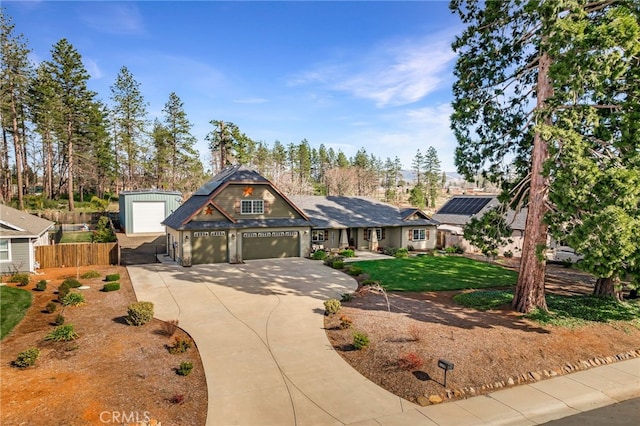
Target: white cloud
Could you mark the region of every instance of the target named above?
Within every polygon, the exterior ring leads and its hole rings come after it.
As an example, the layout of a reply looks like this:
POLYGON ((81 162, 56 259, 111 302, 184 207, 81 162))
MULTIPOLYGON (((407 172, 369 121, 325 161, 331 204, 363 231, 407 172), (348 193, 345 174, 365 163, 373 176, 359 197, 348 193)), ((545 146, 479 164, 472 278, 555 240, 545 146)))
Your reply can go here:
POLYGON ((347 60, 334 60, 318 65, 313 69, 298 74, 289 80, 291 85, 304 85, 316 83, 327 89, 346 92, 356 97, 371 100, 379 107, 407 105, 418 101, 440 88, 448 77, 448 69, 455 56, 450 47, 452 37, 447 34, 440 34, 435 36, 409 40, 388 42, 383 45, 374 46, 371 50, 360 55, 356 54, 347 60))
POLYGON ((93 60, 87 57, 83 58, 83 63, 87 71, 93 80, 94 79, 101 79, 103 75, 102 71, 101 70, 96 61, 93 60))
POLYGON ((138 8, 134 3, 98 2, 91 2, 86 4, 87 8, 83 8, 80 13, 80 18, 86 25, 95 30, 109 34, 124 35, 143 34, 145 29, 142 17, 138 8))

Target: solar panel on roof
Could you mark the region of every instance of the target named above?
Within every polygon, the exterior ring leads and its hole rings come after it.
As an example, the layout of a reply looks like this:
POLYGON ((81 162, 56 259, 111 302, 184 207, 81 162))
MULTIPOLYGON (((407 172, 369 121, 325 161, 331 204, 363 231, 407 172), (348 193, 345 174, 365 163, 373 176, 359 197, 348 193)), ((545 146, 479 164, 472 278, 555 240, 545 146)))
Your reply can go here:
POLYGON ((442 207, 438 212, 438 214, 447 214, 472 215, 477 213, 483 209, 491 200, 491 197, 460 197, 458 198, 453 198, 442 207))

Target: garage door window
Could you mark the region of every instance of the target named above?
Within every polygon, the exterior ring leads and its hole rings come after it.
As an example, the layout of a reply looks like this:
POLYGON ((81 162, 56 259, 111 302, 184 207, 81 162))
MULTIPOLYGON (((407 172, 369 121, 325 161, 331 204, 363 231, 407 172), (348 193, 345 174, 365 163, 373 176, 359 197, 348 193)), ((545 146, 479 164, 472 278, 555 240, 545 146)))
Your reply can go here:
POLYGON ((241 214, 264 214, 264 200, 241 200, 241 214))

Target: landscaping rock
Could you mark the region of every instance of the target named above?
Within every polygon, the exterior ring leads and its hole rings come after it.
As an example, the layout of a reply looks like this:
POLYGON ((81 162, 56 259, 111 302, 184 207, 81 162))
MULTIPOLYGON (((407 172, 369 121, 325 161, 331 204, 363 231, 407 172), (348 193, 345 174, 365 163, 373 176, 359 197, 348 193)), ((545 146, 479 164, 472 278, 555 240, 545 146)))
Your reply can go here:
POLYGON ((431 405, 430 404, 429 398, 426 398, 428 397, 422 395, 417 397, 417 401, 418 405, 423 406, 431 405))
POLYGON ((431 404, 438 404, 443 402, 443 400, 441 396, 437 395, 430 395, 428 399, 431 404))

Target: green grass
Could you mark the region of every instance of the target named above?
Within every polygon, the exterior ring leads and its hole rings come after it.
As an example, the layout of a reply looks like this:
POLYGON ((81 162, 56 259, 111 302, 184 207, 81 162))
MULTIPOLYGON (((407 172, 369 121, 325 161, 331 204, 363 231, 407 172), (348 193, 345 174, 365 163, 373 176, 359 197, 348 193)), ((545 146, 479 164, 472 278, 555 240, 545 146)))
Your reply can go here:
POLYGON ((92 232, 82 231, 72 231, 63 233, 60 243, 79 243, 92 242, 92 238, 93 234, 92 232))
POLYGON ((30 292, 26 290, 7 286, 0 286, 0 340, 2 339, 21 321, 25 314, 27 309, 31 306, 32 300, 32 296, 30 292))
POLYGON ((511 286, 515 285, 517 278, 517 273, 502 267, 491 264, 457 256, 422 256, 416 257, 353 262, 352 265, 360 267, 371 279, 379 282, 386 290, 415 292, 457 290, 511 286))
MULTIPOLYGON (((602 322, 625 321, 631 322, 635 327, 640 327, 640 300, 617 302, 610 298, 605 298, 588 295, 580 296, 567 296, 551 294, 547 294, 546 299, 549 312, 538 310, 524 316, 543 325, 550 325, 571 328, 583 325, 589 322, 602 322)), ((505 290, 481 290, 455 295, 454 301, 464 306, 482 310, 493 309, 510 302, 513 297, 513 292, 505 290)))

